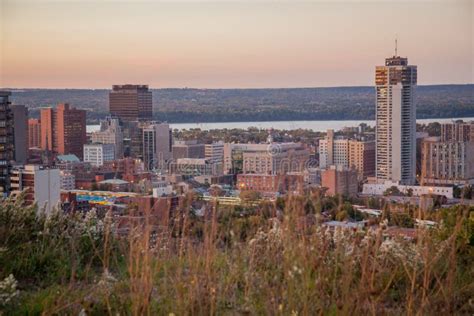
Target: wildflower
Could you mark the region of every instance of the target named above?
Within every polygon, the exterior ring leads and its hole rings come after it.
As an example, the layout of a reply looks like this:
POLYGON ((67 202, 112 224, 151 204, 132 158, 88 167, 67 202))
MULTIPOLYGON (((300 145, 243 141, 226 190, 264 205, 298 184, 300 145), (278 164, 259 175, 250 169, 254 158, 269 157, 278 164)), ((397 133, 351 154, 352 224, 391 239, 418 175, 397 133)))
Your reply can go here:
POLYGON ((114 283, 117 282, 117 279, 111 274, 107 268, 106 268, 102 274, 101 278, 98 283, 99 286, 107 292, 109 292, 112 288, 114 283))
POLYGON ((4 306, 11 302, 11 301, 19 295, 19 290, 17 290, 17 289, 18 282, 17 281, 11 273, 8 277, 7 277, 2 281, 0 281, 0 306, 4 306))

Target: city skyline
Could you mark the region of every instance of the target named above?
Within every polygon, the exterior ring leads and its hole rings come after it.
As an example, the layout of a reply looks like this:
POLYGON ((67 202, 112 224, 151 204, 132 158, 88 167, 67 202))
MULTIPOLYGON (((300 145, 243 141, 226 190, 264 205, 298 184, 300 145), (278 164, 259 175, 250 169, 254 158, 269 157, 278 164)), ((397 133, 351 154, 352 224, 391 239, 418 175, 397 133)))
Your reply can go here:
POLYGON ((344 2, 330 3, 321 1, 300 3, 242 2, 137 2, 15 1, 3 0, 0 5, 2 49, 0 86, 12 88, 109 88, 112 83, 141 83, 154 88, 175 87, 210 88, 269 88, 292 87, 359 86, 371 86, 373 69, 376 61, 394 54, 394 40, 398 37, 398 54, 407 57, 423 71, 418 84, 456 84, 473 83, 473 5, 471 1, 425 1, 394 3, 389 1, 373 2, 344 2), (404 23, 385 23, 402 17, 404 23))

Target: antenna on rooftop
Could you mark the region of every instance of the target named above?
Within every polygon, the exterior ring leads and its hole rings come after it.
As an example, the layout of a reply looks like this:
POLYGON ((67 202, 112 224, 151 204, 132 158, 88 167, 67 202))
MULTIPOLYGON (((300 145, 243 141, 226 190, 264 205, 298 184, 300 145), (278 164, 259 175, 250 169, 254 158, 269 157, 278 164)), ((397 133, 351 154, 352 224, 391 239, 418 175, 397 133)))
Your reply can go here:
POLYGON ((398 44, 398 41, 397 36, 396 34, 395 41, 395 56, 398 56, 397 50, 398 52, 398 46, 397 48, 398 44))

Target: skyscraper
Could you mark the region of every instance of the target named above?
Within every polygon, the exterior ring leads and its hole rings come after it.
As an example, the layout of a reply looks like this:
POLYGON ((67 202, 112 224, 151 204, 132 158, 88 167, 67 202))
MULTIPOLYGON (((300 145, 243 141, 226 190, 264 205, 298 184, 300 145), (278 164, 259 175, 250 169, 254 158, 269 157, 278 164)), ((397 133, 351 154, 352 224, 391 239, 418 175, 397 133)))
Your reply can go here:
POLYGON ((127 84, 125 85, 113 85, 113 89, 109 94, 109 111, 113 116, 117 116, 122 122, 135 121, 139 119, 152 119, 152 92, 149 90, 147 85, 135 85, 127 84))
POLYGON ((376 176, 378 180, 389 180, 406 184, 414 184, 416 169, 416 117, 415 90, 417 82, 417 66, 408 65, 408 59, 397 56, 396 51, 394 56, 386 59, 385 66, 377 66, 375 79, 376 91, 376 176))
POLYGON ((146 169, 164 168, 165 167, 164 163, 172 158, 172 134, 168 123, 152 123, 142 128, 142 138, 143 160, 146 169))
POLYGON ((23 105, 17 105, 15 104, 10 106, 13 114, 14 126, 14 144, 15 150, 14 159, 17 164, 26 164, 28 156, 28 109, 23 105))
POLYGON ((41 148, 44 150, 49 150, 59 154, 73 154, 82 159, 83 155, 83 145, 87 142, 86 131, 86 111, 70 107, 69 104, 59 104, 56 109, 50 108, 41 109, 41 148))
POLYGON ((28 120, 28 131, 29 139, 28 144, 29 148, 40 148, 41 146, 41 128, 40 121, 41 120, 32 118, 28 120))
POLYGON ((8 194, 10 190, 10 174, 11 162, 14 158, 14 145, 13 114, 10 105, 9 96, 12 94, 8 91, 0 91, 0 197, 8 194))

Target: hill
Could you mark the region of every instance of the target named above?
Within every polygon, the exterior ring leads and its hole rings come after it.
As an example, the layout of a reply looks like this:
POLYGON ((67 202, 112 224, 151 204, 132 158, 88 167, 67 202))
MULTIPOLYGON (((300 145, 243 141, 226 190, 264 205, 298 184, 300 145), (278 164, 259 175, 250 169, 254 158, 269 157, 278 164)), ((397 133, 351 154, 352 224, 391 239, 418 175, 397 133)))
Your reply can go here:
MULTIPOLYGON (((271 89, 192 89, 186 88, 152 89, 155 119, 176 123, 183 122, 265 121, 292 120, 325 120, 370 119, 375 118, 375 95, 373 87, 336 87, 332 88, 293 88, 271 89)), ((441 118, 474 116, 474 84, 468 85, 445 85, 419 86, 417 90, 417 118, 441 118)), ((32 110, 33 115, 38 114, 36 108, 61 102, 68 102, 76 107, 89 109, 88 118, 91 123, 106 115, 108 107, 108 89, 14 89, 12 99, 15 103, 28 105, 32 110)))

